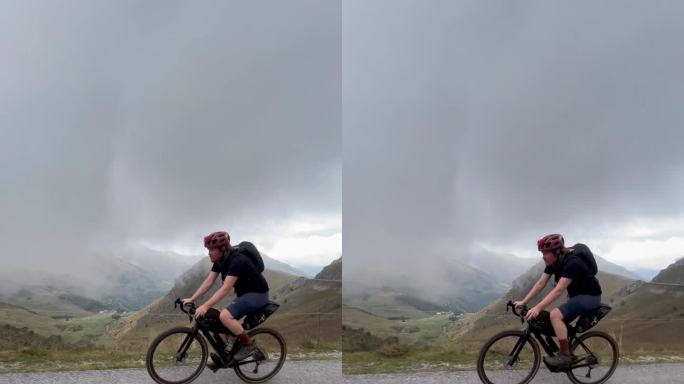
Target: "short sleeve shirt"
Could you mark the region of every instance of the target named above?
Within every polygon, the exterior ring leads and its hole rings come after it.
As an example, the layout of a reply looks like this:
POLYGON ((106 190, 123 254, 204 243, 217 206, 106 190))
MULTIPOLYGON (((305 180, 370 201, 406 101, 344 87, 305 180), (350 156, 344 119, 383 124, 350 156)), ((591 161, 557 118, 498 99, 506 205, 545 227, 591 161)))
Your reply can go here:
POLYGON ((236 294, 238 297, 250 292, 261 293, 267 293, 269 289, 267 282, 262 273, 258 271, 251 259, 247 256, 241 253, 234 251, 224 257, 224 260, 213 264, 211 272, 220 272, 222 281, 228 276, 236 276, 237 280, 234 286, 236 294))
POLYGON ((602 291, 598 279, 592 274, 590 269, 581 258, 572 252, 565 255, 563 260, 558 262, 563 265, 550 266, 546 266, 544 273, 554 275, 556 283, 563 277, 573 280, 568 287, 568 296, 573 297, 579 295, 589 295, 596 296, 601 295, 602 291))

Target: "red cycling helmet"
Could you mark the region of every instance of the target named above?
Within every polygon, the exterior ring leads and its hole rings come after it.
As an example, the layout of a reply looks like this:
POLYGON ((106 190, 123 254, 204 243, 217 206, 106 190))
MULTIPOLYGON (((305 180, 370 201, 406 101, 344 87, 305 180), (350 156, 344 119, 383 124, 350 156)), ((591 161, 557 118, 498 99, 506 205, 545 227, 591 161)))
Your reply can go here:
POLYGON ((543 252, 552 251, 564 248, 564 239, 562 235, 558 234, 550 234, 545 236, 537 241, 538 251, 543 252))
POLYGON ((209 249, 210 248, 220 248, 229 246, 230 242, 230 237, 227 232, 220 231, 218 232, 214 232, 204 237, 204 246, 209 249))

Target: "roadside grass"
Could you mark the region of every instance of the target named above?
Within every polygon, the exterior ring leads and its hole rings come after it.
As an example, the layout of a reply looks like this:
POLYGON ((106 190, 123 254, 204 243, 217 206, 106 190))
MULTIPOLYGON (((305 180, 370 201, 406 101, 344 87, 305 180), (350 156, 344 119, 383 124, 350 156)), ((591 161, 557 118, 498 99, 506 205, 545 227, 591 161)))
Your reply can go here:
POLYGON ((41 351, 24 349, 17 351, 0 351, 0 373, 29 372, 68 371, 94 370, 103 369, 128 368, 145 368, 145 353, 111 351, 105 350, 96 350, 84 352, 80 351, 41 351))
POLYGON ((402 373, 426 371, 474 370, 478 351, 467 351, 451 349, 421 350, 411 350, 393 349, 389 347, 384 347, 376 351, 352 352, 344 352, 342 358, 343 374, 402 373))

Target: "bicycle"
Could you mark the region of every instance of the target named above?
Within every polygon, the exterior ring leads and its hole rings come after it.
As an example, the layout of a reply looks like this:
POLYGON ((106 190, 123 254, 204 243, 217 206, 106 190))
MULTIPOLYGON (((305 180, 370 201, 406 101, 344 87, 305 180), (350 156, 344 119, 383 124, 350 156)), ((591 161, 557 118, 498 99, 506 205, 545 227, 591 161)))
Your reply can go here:
MULTIPOLYGON (((481 349, 477 363, 477 371, 481 381, 487 384, 514 383, 525 384, 532 380, 540 368, 541 359, 540 344, 548 356, 552 356, 560 349, 553 339, 555 333, 550 323, 540 314, 539 318, 529 320, 524 330, 507 330, 499 333, 488 340, 481 349)), ((612 308, 602 304, 598 309, 581 316, 574 326, 566 323, 568 330, 568 339, 573 359, 569 369, 557 369, 544 363, 551 372, 565 372, 570 380, 576 384, 604 384, 613 374, 617 368, 619 357, 617 342, 609 334, 599 331, 585 332, 597 324, 612 308), (598 378, 592 377, 592 373, 598 373, 598 378)), ((528 308, 523 305, 519 314, 510 300, 506 307, 506 313, 510 307, 513 313, 524 323, 528 308)), ((542 311, 547 317, 549 312, 542 311)))
MULTIPOLYGON (((256 312, 245 317, 242 325, 256 344, 257 351, 243 361, 236 361, 231 357, 242 346, 236 336, 219 321, 219 311, 213 308, 209 309, 205 315, 197 319, 192 327, 176 327, 163 332, 152 342, 147 352, 146 361, 147 371, 154 381, 160 384, 183 384, 190 383, 198 377, 207 365, 208 357, 207 340, 214 350, 209 356, 219 368, 233 368, 239 378, 248 383, 262 383, 274 377, 283 366, 287 352, 285 340, 278 331, 268 328, 254 328, 262 323, 280 307, 276 302, 270 302, 256 312), (224 352, 225 344, 218 333, 229 334, 229 342, 235 341, 228 355, 224 352), (262 377, 259 371, 271 367, 262 377)), ((174 308, 180 307, 192 323, 196 307, 194 303, 183 304, 179 297, 174 303, 174 308)))

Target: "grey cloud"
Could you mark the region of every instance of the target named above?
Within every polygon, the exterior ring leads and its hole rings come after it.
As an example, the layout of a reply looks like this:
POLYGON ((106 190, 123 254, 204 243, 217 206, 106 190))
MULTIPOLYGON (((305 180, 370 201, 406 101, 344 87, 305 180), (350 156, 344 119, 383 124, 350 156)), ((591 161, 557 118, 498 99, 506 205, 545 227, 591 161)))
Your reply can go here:
POLYGON ((52 253, 51 259, 72 262, 83 245, 123 242, 132 238, 145 238, 157 243, 222 225, 231 229, 297 214, 336 213, 341 211, 340 4, 306 1, 258 5, 251 2, 211 2, 198 5, 181 2, 138 2, 4 3, 0 8, 0 50, 4 52, 0 70, 0 152, 2 189, 0 250, 3 261, 21 261, 20 254, 52 253))
POLYGON ((496 244, 529 244, 532 253, 535 237, 556 230, 585 234, 636 218, 682 217, 683 154, 678 148, 684 140, 683 113, 679 106, 684 87, 679 79, 684 60, 684 50, 679 42, 684 26, 675 15, 681 13, 681 4, 666 2, 653 7, 640 3, 550 4, 535 2, 437 2, 345 3, 343 13, 344 196, 345 252, 348 256, 346 268, 365 268, 374 260, 388 266, 404 263, 420 266, 432 243, 451 243, 452 254, 465 253, 473 242, 496 244))

